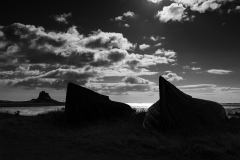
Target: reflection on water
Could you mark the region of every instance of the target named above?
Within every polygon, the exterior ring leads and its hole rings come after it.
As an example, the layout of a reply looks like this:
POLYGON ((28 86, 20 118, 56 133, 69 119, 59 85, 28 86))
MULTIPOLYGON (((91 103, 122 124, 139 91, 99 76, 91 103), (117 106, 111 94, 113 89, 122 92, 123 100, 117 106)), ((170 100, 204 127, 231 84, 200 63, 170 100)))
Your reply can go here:
MULTIPOLYGON (((40 114, 45 113, 52 111, 62 110, 66 106, 44 106, 40 107, 2 107, 0 108, 0 112, 7 112, 13 114, 14 114, 18 111, 20 111, 19 115, 32 116, 40 114)), ((129 105, 133 108, 135 108, 139 111, 143 110, 147 110, 152 104, 153 103, 126 103, 129 105)), ((226 110, 227 114, 233 114, 237 112, 240 113, 240 106, 236 106, 237 105, 233 106, 224 106, 225 110, 226 110)))

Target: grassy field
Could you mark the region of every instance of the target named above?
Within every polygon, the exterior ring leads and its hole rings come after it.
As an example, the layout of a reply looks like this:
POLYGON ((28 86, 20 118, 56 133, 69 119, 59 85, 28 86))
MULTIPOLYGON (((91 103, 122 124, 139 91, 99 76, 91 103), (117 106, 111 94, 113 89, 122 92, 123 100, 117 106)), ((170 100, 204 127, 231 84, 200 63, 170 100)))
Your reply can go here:
POLYGON ((112 119, 109 121, 102 121, 68 126, 64 121, 64 112, 58 111, 31 117, 19 116, 1 113, 0 116, 0 160, 29 160, 34 159, 38 160, 45 159, 61 160, 90 159, 145 159, 190 159, 240 159, 240 120, 236 118, 231 119, 220 128, 216 129, 204 128, 192 131, 182 131, 167 133, 158 133, 154 131, 145 130, 142 126, 145 112, 135 113, 130 117, 119 119, 112 119))

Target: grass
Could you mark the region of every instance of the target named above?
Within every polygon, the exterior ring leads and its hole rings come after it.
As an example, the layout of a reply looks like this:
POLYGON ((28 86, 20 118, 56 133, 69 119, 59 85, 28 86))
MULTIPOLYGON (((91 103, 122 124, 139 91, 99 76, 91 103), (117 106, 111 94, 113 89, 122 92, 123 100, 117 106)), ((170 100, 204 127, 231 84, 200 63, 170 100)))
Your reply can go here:
POLYGON ((217 129, 201 129, 190 131, 183 131, 164 133, 160 133, 144 129, 142 123, 146 112, 135 113, 129 117, 112 119, 108 121, 103 121, 88 123, 73 125, 67 125, 64 120, 64 112, 58 111, 31 117, 18 116, 2 113, 0 115, 0 160, 23 159, 55 159, 59 160, 64 159, 123 159, 190 159, 240 159, 240 120, 237 118, 231 118, 228 122, 224 123, 222 127, 217 129))

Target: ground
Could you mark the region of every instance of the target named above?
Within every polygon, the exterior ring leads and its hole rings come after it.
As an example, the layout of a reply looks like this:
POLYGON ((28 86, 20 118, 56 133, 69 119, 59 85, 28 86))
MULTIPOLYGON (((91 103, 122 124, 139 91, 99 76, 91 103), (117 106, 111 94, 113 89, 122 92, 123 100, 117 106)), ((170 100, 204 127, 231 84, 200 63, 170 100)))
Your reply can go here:
POLYGON ((182 131, 163 133, 159 133, 155 131, 150 131, 143 128, 142 123, 145 113, 134 113, 131 117, 119 119, 113 119, 106 121, 87 123, 75 125, 69 125, 64 122, 64 112, 60 111, 41 115, 28 117, 0 113, 0 160, 6 160, 51 159, 63 160, 88 159, 145 159, 205 159, 240 159, 240 120, 236 118, 231 119, 220 128, 215 129, 211 128, 202 128, 192 131, 182 131))

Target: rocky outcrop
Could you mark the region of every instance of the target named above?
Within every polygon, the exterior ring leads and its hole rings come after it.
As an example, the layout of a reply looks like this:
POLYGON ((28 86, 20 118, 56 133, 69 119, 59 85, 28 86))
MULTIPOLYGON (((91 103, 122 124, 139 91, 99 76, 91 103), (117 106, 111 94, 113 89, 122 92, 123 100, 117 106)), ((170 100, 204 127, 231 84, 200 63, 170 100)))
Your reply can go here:
POLYGON ((81 122, 94 121, 102 119, 108 119, 112 117, 119 117, 131 114, 133 112, 132 108, 128 105, 123 103, 112 101, 110 100, 108 96, 102 95, 98 93, 78 85, 72 83, 68 83, 67 91, 66 96, 65 109, 66 121, 69 122, 81 122))
POLYGON ((51 98, 47 92, 43 91, 42 90, 39 94, 38 98, 37 99, 33 99, 30 101, 28 102, 35 103, 62 103, 60 102, 59 102, 51 98))
POLYGON ((199 126, 217 126, 221 125, 223 121, 227 119, 226 113, 224 108, 220 104, 211 101, 193 98, 190 96, 184 93, 160 76, 159 81, 159 87, 160 99, 149 108, 144 119, 143 126, 148 129, 154 129, 160 132, 164 131, 168 131, 184 129, 193 129, 199 126))

